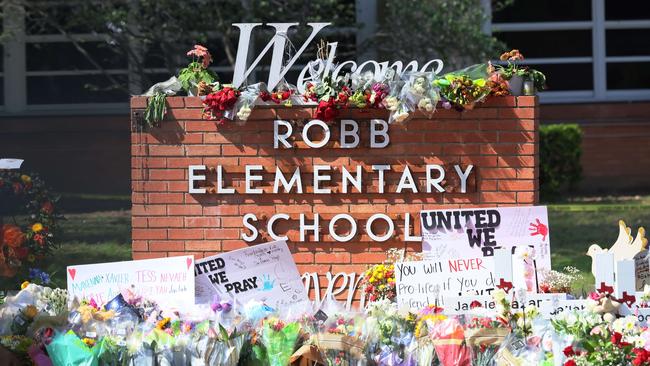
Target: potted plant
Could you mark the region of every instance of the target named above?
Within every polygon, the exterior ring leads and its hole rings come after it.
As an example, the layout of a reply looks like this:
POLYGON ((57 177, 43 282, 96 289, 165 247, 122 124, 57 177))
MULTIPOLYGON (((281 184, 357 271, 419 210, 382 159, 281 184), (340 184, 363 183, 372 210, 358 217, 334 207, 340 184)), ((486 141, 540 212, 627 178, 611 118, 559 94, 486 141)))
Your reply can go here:
POLYGON ((523 89, 523 77, 522 72, 523 68, 519 68, 516 62, 524 59, 524 56, 516 48, 508 52, 504 52, 500 57, 500 61, 507 61, 507 66, 498 66, 499 72, 505 80, 508 80, 511 95, 518 96, 522 95, 523 89))
POLYGON ((199 45, 195 45, 193 49, 187 52, 187 55, 192 57, 192 62, 189 63, 188 66, 180 71, 178 79, 181 83, 183 89, 189 96, 206 95, 212 91, 210 85, 214 83, 218 80, 218 76, 212 71, 207 68, 212 61, 212 57, 206 47, 199 45))

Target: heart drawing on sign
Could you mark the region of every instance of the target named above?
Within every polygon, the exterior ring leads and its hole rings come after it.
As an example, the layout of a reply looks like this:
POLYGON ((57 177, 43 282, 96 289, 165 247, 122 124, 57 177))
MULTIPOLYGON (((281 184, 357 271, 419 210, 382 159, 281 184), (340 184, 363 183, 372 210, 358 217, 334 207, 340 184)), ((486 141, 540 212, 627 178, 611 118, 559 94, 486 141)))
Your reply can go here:
POLYGON ((68 272, 72 280, 76 279, 75 278, 76 273, 76 269, 72 268, 68 268, 68 272))
POLYGON ((187 268, 189 269, 191 265, 192 262, 192 258, 188 258, 190 257, 186 258, 187 268))

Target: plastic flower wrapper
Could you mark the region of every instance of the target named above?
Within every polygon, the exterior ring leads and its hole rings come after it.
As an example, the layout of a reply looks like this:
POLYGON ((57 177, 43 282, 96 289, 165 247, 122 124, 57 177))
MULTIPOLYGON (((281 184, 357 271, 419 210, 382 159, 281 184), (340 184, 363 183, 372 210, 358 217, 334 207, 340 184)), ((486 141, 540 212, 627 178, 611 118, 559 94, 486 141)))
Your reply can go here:
POLYGON ((97 366, 99 362, 99 358, 102 348, 101 344, 97 344, 94 340, 87 338, 80 339, 73 331, 56 333, 51 342, 46 347, 47 351, 54 366, 67 366, 71 365, 80 366, 97 366))
POLYGON ((324 361, 329 365, 355 365, 364 359, 364 342, 362 338, 363 321, 364 319, 359 312, 351 310, 346 310, 344 305, 334 299, 333 296, 329 296, 323 302, 315 317, 319 325, 315 338, 315 342, 322 353, 324 361))
POLYGON ((418 312, 416 324, 414 331, 414 336, 417 343, 417 347, 415 353, 415 359, 418 366, 430 366, 436 358, 435 348, 430 333, 431 330, 437 322, 447 319, 447 317, 442 313, 443 308, 433 305, 429 305, 418 312))
POLYGON ((471 352, 472 360, 472 365, 481 366, 491 365, 495 356, 503 342, 511 330, 506 319, 498 316, 493 317, 482 311, 478 311, 473 314, 466 316, 465 323, 465 332, 464 330, 465 341, 471 352))
MULTIPOLYGON (((14 324, 16 317, 24 317, 25 309, 29 306, 33 306, 29 310, 27 315, 33 315, 31 319, 25 319, 24 323, 31 322, 38 312, 44 311, 46 304, 39 301, 41 294, 45 291, 45 287, 34 284, 29 284, 14 295, 5 297, 4 302, 0 306, 0 335, 16 334, 11 331, 11 327, 21 326, 18 324, 14 324), (36 310, 36 313, 35 313, 31 310, 36 310)), ((28 326, 30 324, 23 324, 28 326)))
POLYGON ((540 318, 535 318, 532 322, 532 335, 525 337, 520 333, 516 332, 511 332, 505 339, 495 358, 498 365, 509 366, 535 366, 544 364, 553 365, 553 344, 555 333, 551 324, 548 320, 540 318))
POLYGON ((434 74, 430 72, 425 73, 421 72, 413 72, 405 75, 406 81, 406 87, 403 89, 402 100, 406 100, 412 105, 416 106, 416 108, 424 113, 429 118, 431 118, 436 108, 437 103, 440 99, 440 96, 436 87, 434 87, 434 74))
POLYGON ((435 323, 430 331, 430 335, 433 341, 436 353, 439 363, 443 366, 466 365, 471 365, 471 350, 466 346, 465 341, 464 328, 458 318, 448 318, 435 323))
POLYGON ((153 324, 145 322, 138 324, 134 331, 127 336, 126 342, 127 350, 129 357, 129 366, 155 366, 155 344, 148 343, 145 339, 146 335, 150 333, 154 327, 153 324))
POLYGON ((111 309, 117 311, 115 317, 107 321, 107 333, 104 335, 102 345, 104 347, 101 356, 101 360, 103 364, 114 365, 126 365, 129 361, 131 357, 127 345, 127 337, 134 332, 141 320, 138 312, 129 305, 128 305, 121 294, 107 303, 106 307, 110 307, 111 309))
POLYGON ((490 94, 490 89, 487 84, 488 74, 486 64, 477 64, 458 71, 448 73, 441 77, 434 80, 434 83, 439 89, 441 97, 444 98, 443 105, 446 109, 455 106, 458 110, 473 109, 476 103, 484 100, 490 94))
POLYGON ((290 358, 294 351, 300 335, 301 328, 299 322, 292 322, 286 323, 278 318, 274 317, 269 317, 263 321, 260 340, 266 352, 266 360, 270 366, 284 366, 288 365, 290 358))
POLYGON ((415 365, 414 354, 417 343, 414 338, 415 321, 416 319, 415 314, 398 312, 397 305, 387 300, 382 300, 376 302, 370 303, 366 311, 366 318, 364 330, 364 337, 366 340, 366 351, 367 357, 371 359, 378 365, 415 365))
POLYGON ((255 83, 257 84, 250 85, 244 88, 241 92, 241 94, 237 101, 235 105, 235 110, 236 122, 239 126, 245 124, 251 114, 260 93, 266 90, 266 87, 264 83, 255 83))

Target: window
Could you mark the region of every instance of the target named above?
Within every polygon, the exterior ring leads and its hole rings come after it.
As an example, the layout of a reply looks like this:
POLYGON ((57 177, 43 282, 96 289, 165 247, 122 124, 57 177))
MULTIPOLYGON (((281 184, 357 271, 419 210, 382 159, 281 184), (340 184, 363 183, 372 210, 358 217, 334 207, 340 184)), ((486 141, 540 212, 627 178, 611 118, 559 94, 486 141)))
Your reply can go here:
POLYGON ((494 35, 511 47, 520 49, 527 58, 523 63, 548 74, 548 90, 540 94, 541 101, 545 103, 585 102, 632 100, 650 100, 650 7, 645 0, 578 0, 574 1, 548 0, 544 1, 517 1, 511 6, 493 15, 492 31, 494 35))
MULTIPOLYGON (((74 3, 87 0, 69 1, 33 1, 24 6, 12 4, 4 6, 3 13, 4 23, 0 23, 11 35, 0 46, 3 56, 0 68, 0 114, 78 114, 127 113, 129 94, 139 92, 128 83, 139 84, 140 79, 145 89, 150 85, 166 80, 187 62, 182 53, 174 54, 153 45, 141 52, 144 62, 140 70, 129 62, 126 52, 107 44, 108 37, 82 22, 78 22, 70 10, 74 3), (65 29, 41 19, 44 13, 66 25, 65 29)), ((341 58, 354 53, 357 47, 368 36, 354 28, 333 27, 320 32, 319 36, 340 41, 337 53, 341 58)), ((206 46, 212 50, 215 62, 210 66, 225 81, 232 80, 232 70, 219 36, 208 32, 206 46)), ((367 10, 373 5, 373 0, 357 0, 364 10, 353 7, 339 16, 345 18, 345 24, 356 21, 373 23, 376 13, 367 10)), ((316 56, 316 47, 313 43, 287 73, 287 79, 293 80, 306 63, 316 56)), ((266 61, 261 62, 252 79, 265 80, 268 72, 269 54, 266 61)), ((258 53, 267 43, 272 33, 264 34, 258 31, 259 39, 254 44, 258 53)), ((302 44, 300 38, 306 29, 302 29, 300 34, 291 37, 295 44, 302 44)), ((237 46, 238 36, 234 35, 233 44, 237 46)), ((343 3, 347 0, 336 0, 343 3)))

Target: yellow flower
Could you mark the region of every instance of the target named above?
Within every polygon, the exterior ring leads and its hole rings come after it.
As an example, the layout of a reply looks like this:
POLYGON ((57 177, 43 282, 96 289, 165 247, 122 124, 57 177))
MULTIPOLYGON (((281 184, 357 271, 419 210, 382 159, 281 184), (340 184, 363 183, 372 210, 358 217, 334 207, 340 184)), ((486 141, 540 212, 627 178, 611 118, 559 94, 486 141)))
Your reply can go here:
POLYGON ((384 290, 385 288, 385 284, 384 286, 383 284, 379 286, 380 291, 381 290, 384 290))
POLYGON ((40 223, 36 223, 32 225, 32 231, 36 233, 41 231, 43 229, 43 225, 40 223))
POLYGON ((36 258, 35 257, 34 255, 30 254, 27 256, 27 260, 30 262, 34 262, 36 258))
POLYGON ((95 344, 95 340, 91 338, 83 338, 82 340, 84 344, 85 344, 89 347, 93 347, 95 344))
POLYGON ((35 306, 31 305, 27 305, 23 310, 23 314, 27 317, 29 318, 33 318, 37 315, 38 311, 35 306))
POLYGON ((21 290, 27 288, 29 286, 30 282, 28 281, 24 281, 21 285, 21 290))
POLYGON ((21 180, 25 183, 30 183, 31 181, 31 177, 27 175, 21 175, 21 180))

